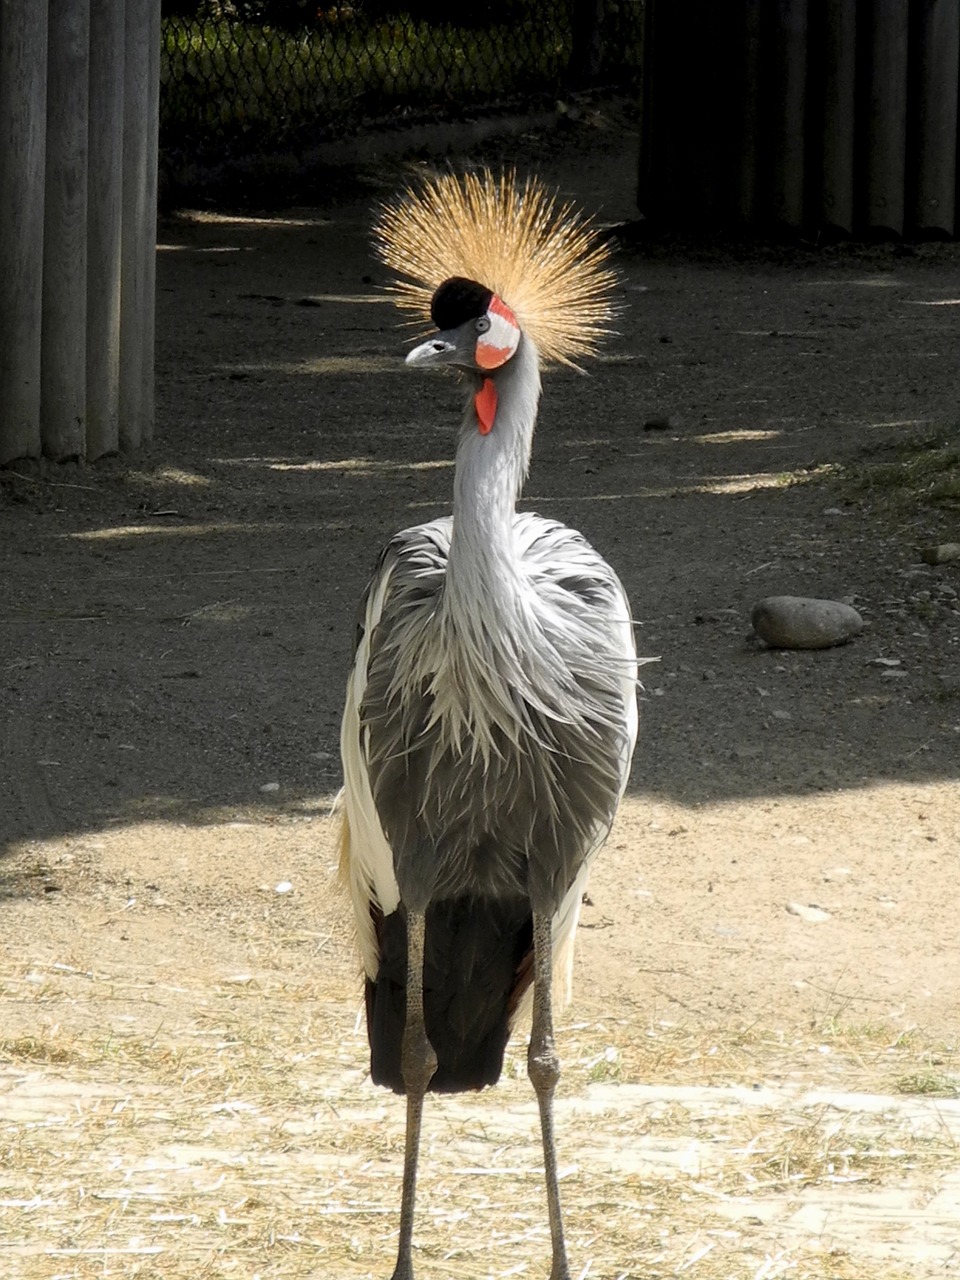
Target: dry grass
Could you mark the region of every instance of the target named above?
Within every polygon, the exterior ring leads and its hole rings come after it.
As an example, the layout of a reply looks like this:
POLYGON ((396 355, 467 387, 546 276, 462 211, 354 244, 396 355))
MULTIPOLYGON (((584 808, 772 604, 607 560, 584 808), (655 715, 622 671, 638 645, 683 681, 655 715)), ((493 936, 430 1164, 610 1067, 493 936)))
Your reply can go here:
MULTIPOLYGON (((291 875, 317 894, 278 894, 234 857, 234 881, 225 880, 220 834, 210 829, 208 856, 181 899, 145 899, 124 874, 135 839, 129 831, 97 850, 97 877, 51 848, 63 896, 43 904, 43 932, 26 925, 0 959, 0 1274, 19 1280, 87 1280, 120 1277, 172 1280, 386 1277, 393 1266, 403 1145, 403 1102, 370 1086, 352 945, 334 922, 338 914, 317 865, 312 833, 291 875)), ((582 1001, 560 1024, 558 1040, 564 1066, 558 1124, 573 1275, 603 1280, 688 1276, 695 1280, 888 1279, 918 1275, 908 1243, 870 1251, 884 1208, 859 1229, 841 1229, 845 1196, 926 1195, 959 1170, 957 1103, 923 1095, 921 1078, 949 1079, 957 1061, 952 1047, 849 1019, 842 1003, 826 992, 823 1017, 805 1034, 787 1035, 761 1026, 678 1025, 621 1002, 616 1019, 582 1001), (797 1213, 828 1215, 802 1224, 797 1213)), ((536 1109, 526 1077, 524 1045, 513 1043, 501 1086, 480 1096, 433 1099, 427 1111, 416 1244, 421 1278, 541 1276, 549 1258, 536 1109)), ((295 824, 284 828, 284 859, 290 851, 295 824)))
POLYGON ((960 501, 960 450, 955 439, 945 439, 941 436, 919 435, 913 438, 878 448, 857 467, 849 469, 844 479, 845 485, 868 495, 876 503, 895 511, 912 511, 919 507, 938 507, 955 510, 960 501))
MULTIPOLYGON (((402 1148, 402 1103, 366 1083, 363 1035, 355 1022, 348 965, 271 968, 266 954, 257 973, 188 972, 155 1013, 156 980, 62 964, 0 973, 12 1003, 28 1003, 35 1030, 0 1040, 4 1099, 0 1106, 0 1244, 7 1274, 28 1280, 131 1276, 142 1278, 384 1276, 392 1264, 402 1148), (124 1032, 104 1029, 116 1009, 138 1009, 124 1032)), ((946 1131, 934 1134, 891 1113, 861 1115, 802 1097, 828 1059, 835 1080, 858 1086, 895 1088, 929 1049, 862 1029, 831 1028, 830 1054, 820 1038, 792 1042, 759 1028, 698 1029, 622 1019, 570 1023, 559 1038, 566 1066, 560 1124, 571 1253, 579 1275, 620 1280, 632 1277, 862 1277, 864 1260, 828 1233, 814 1239, 788 1229, 787 1214, 768 1222, 770 1202, 854 1182, 889 1188, 908 1178, 925 1187, 957 1156, 946 1131)), ((508 1056, 507 1078, 495 1094, 437 1100, 428 1111, 417 1241, 423 1276, 539 1276, 549 1252, 538 1163, 537 1123, 518 1043, 508 1056)), ((877 1280, 912 1274, 892 1261, 869 1271, 877 1280)))

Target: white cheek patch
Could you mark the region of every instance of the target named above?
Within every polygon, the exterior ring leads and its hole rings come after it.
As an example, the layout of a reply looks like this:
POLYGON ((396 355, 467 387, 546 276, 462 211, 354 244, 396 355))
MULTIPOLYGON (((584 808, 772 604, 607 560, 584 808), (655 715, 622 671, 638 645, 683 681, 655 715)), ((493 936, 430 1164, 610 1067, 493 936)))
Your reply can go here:
POLYGON ((477 339, 475 357, 477 365, 482 369, 491 370, 501 367, 515 354, 520 340, 520 329, 516 318, 510 308, 495 294, 486 310, 486 316, 490 323, 490 329, 477 339))

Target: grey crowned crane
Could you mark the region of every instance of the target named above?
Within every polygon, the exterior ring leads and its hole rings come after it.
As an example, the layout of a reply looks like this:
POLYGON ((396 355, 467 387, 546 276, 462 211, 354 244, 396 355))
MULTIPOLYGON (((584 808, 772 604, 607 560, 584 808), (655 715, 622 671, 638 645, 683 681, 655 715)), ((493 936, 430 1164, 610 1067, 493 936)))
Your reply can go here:
POLYGON ((616 574, 580 534, 554 521, 515 511, 528 466, 541 391, 541 359, 564 362, 593 353, 609 322, 614 279, 588 222, 550 197, 538 183, 483 173, 435 179, 382 212, 377 231, 378 255, 402 277, 393 288, 400 307, 431 319, 438 330, 405 357, 411 368, 454 367, 468 388, 457 447, 452 516, 403 530, 388 543, 362 601, 355 658, 348 682, 341 741, 344 775, 341 871, 354 907, 364 971, 372 1079, 407 1097, 407 1125, 398 1255, 392 1280, 413 1280, 412 1237, 420 1129, 425 1093, 480 1089, 497 1081, 514 1018, 532 984, 533 1009, 527 1068, 540 1108, 554 1280, 570 1280, 558 1191, 552 1103, 559 1072, 552 1013, 554 976, 568 993, 574 936, 590 863, 607 837, 626 784, 637 732, 636 651, 628 601, 616 574))

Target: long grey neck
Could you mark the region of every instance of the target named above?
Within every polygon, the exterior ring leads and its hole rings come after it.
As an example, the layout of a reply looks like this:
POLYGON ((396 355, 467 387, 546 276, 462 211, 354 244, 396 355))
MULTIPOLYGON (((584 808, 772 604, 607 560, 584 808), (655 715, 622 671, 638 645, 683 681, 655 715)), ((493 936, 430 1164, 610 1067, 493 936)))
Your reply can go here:
POLYGON ((524 335, 515 356, 494 375, 498 396, 494 425, 487 436, 479 432, 472 391, 466 408, 456 456, 452 540, 448 564, 446 594, 449 606, 491 606, 515 585, 517 572, 513 526, 516 504, 527 474, 541 388, 538 351, 532 342, 524 335))

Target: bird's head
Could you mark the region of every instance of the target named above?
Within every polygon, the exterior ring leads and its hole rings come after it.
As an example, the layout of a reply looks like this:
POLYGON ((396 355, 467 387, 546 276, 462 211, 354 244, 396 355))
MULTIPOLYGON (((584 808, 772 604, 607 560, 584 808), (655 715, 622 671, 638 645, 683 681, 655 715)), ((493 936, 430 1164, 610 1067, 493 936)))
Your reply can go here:
POLYGON ((520 343, 521 331, 514 313, 494 291, 466 277, 456 276, 444 281, 431 296, 430 315, 440 332, 412 349, 405 358, 408 365, 422 367, 449 365, 487 375, 506 364, 515 354, 520 343))
POLYGON ((439 332, 417 346, 406 357, 412 367, 454 366, 474 375, 476 420, 482 436, 492 431, 503 384, 524 382, 508 375, 527 373, 526 386, 539 394, 539 361, 558 362, 576 368, 575 357, 594 354, 616 310, 611 296, 617 280, 608 263, 611 248, 570 205, 561 204, 534 178, 520 182, 512 172, 497 176, 486 170, 432 179, 382 209, 376 228, 376 249, 382 261, 399 275, 390 287, 397 305, 421 319, 428 312, 439 332))

